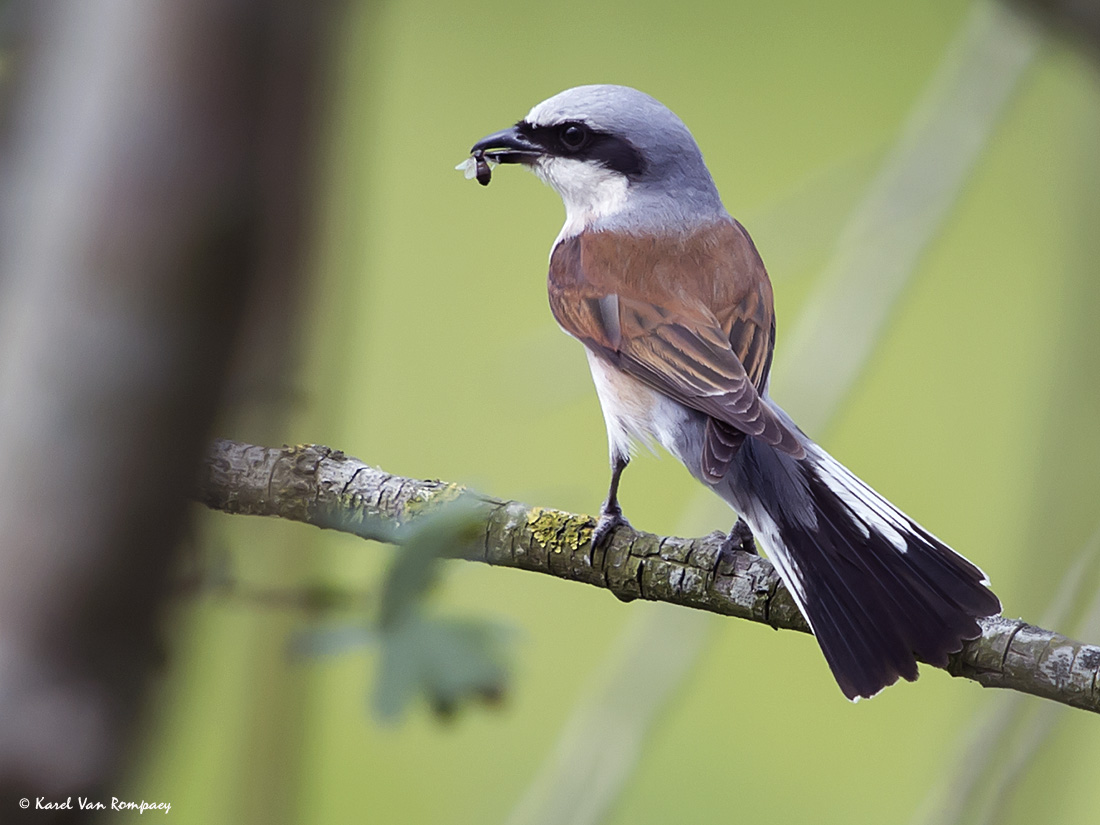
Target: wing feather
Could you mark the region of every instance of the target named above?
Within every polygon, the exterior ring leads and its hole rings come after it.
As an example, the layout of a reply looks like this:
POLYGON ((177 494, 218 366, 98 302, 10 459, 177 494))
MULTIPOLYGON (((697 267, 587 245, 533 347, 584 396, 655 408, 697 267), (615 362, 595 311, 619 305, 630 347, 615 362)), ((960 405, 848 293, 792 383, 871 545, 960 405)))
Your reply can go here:
POLYGON ((615 233, 586 233, 561 241, 551 256, 549 287, 551 307, 560 326, 601 357, 673 399, 710 417, 704 436, 704 472, 714 480, 723 476, 744 437, 748 434, 795 456, 804 454, 799 440, 761 397, 770 367, 774 331, 770 283, 744 229, 732 222, 708 230, 713 237, 678 239, 677 255, 661 254, 656 244, 615 233))

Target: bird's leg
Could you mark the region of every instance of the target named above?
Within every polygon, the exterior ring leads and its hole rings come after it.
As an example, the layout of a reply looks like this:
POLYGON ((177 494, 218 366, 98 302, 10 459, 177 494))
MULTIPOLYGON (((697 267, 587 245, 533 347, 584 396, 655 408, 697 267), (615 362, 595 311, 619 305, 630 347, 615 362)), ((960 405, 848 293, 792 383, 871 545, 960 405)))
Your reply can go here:
POLYGON ((720 553, 724 554, 734 550, 738 550, 754 555, 758 555, 754 537, 747 523, 740 516, 720 547, 720 553))
POLYGON ((607 498, 601 507, 600 514, 592 535, 592 548, 602 548, 610 538, 615 528, 622 526, 629 526, 629 522, 624 518, 617 497, 620 478, 623 471, 629 462, 629 458, 616 453, 612 457, 612 473, 607 498))

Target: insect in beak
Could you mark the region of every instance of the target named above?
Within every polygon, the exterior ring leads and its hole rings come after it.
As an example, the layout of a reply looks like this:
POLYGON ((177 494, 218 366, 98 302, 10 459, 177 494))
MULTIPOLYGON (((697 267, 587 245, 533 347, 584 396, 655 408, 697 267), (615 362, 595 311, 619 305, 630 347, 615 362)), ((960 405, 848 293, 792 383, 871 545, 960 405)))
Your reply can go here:
POLYGON ((484 150, 478 149, 471 156, 454 168, 463 171, 466 179, 475 178, 482 186, 486 186, 491 182, 492 168, 497 162, 486 157, 484 150))

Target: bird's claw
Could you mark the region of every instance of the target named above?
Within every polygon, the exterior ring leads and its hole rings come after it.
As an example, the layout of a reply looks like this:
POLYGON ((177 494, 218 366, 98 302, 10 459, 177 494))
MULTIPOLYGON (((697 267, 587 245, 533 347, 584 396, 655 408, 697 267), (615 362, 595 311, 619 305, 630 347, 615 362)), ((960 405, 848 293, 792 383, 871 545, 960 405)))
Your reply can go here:
POLYGON ((755 555, 759 555, 752 531, 744 520, 740 516, 720 546, 720 553, 724 554, 736 550, 755 555))
POLYGON ((629 523, 618 508, 610 509, 604 508, 601 513, 593 530, 591 542, 594 549, 603 549, 610 540, 615 529, 621 526, 630 527, 629 523))

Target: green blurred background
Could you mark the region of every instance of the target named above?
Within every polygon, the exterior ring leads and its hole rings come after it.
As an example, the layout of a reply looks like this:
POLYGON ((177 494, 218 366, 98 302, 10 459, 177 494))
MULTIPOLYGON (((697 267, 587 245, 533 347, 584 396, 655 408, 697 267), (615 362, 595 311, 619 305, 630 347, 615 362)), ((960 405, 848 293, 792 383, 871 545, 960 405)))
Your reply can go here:
MULTIPOLYGON (((959 2, 569 2, 513 5, 408 1, 352 6, 335 55, 314 256, 293 408, 276 433, 242 418, 221 435, 262 442, 324 442, 397 474, 460 481, 496 496, 583 512, 596 511, 607 484, 605 431, 580 345, 558 332, 546 304, 546 258, 563 216, 557 195, 518 168, 501 168, 485 190, 452 169, 476 139, 514 122, 538 101, 574 84, 609 81, 642 88, 674 109, 694 132, 730 211, 751 231, 774 279, 779 325, 776 365, 869 190, 884 172, 908 120, 975 16, 993 13, 959 2)), ((172 660, 148 718, 146 742, 125 798, 170 801, 176 823, 286 823, 781 822, 1093 822, 1100 807, 1100 723, 1091 715, 1004 696, 934 670, 856 706, 843 700, 811 638, 650 604, 622 604, 603 591, 530 574, 453 562, 432 603, 441 614, 489 618, 515 627, 511 688, 500 708, 475 706, 442 724, 422 701, 395 724, 380 724, 368 709, 377 656, 369 649, 306 662, 287 657, 288 640, 308 623, 300 614, 229 597, 183 602, 174 610, 172 660), (554 796, 554 754, 589 778, 554 796), (673 666, 647 638, 653 627, 670 627, 665 646, 681 653, 673 666), (621 727, 592 725, 610 696, 621 727), (661 684, 648 715, 633 691, 661 684)), ((823 422, 812 434, 856 472, 987 571, 1010 616, 1057 619, 1060 632, 1085 633, 1095 577, 1087 542, 1097 525, 1100 386, 1100 87, 1088 55, 1036 31, 1028 60, 971 168, 927 242, 834 416, 776 373, 774 395, 797 419, 823 422)), ((235 574, 255 587, 292 588, 313 582, 375 594, 391 549, 291 524, 205 514, 198 543, 229 555, 235 574)), ((707 498, 676 461, 643 453, 624 476, 623 508, 637 527, 662 534, 728 529, 732 516, 707 498)))

